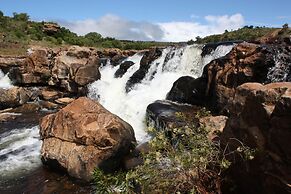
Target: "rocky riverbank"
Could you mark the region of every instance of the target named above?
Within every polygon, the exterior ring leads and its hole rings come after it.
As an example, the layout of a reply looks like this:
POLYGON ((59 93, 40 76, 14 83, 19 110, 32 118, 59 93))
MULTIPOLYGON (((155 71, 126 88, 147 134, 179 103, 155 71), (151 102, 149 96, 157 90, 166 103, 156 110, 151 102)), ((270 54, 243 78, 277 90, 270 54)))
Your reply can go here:
MULTIPOLYGON (((194 129, 196 136, 199 132, 204 136, 202 146, 207 141, 212 149, 219 149, 219 157, 223 157, 223 162, 227 161, 227 170, 218 172, 216 166, 206 165, 212 171, 202 178, 199 171, 185 172, 192 175, 190 181, 204 180, 186 186, 181 183, 183 189, 194 185, 199 192, 216 193, 283 193, 290 192, 291 175, 290 162, 291 153, 289 147, 291 120, 291 103, 290 99, 291 89, 291 48, 290 39, 273 38, 256 43, 238 42, 226 44, 233 46, 228 54, 210 61, 204 68, 200 77, 183 76, 175 81, 166 98, 147 104, 146 122, 148 127, 154 127, 159 133, 163 133, 174 147, 184 140, 178 129, 194 129), (240 150, 248 150, 247 155, 240 150)), ((173 48, 167 53, 161 47, 140 52, 140 65, 130 76, 126 73, 134 68, 134 62, 124 61, 126 57, 134 55, 137 51, 122 51, 115 49, 100 51, 90 48, 74 46, 57 50, 40 48, 34 48, 29 51, 28 56, 20 57, 0 57, 0 68, 11 80, 13 86, 1 89, 0 106, 0 133, 9 131, 12 122, 16 122, 19 127, 28 123, 37 124, 37 120, 41 118, 40 127, 40 137, 43 142, 41 152, 43 162, 54 169, 65 171, 71 176, 90 181, 95 168, 99 167, 107 172, 112 172, 118 169, 131 169, 143 163, 140 152, 148 153, 148 148, 142 151, 134 146, 136 142, 133 128, 125 121, 111 113, 96 101, 85 97, 88 93, 88 85, 103 77, 98 68, 110 65, 115 70, 114 79, 124 80, 124 92, 128 94, 142 83, 147 83, 153 79, 159 70, 154 68, 162 64, 161 69, 167 71, 167 63, 177 56, 183 55, 186 50, 173 48)), ((211 49, 198 54, 204 56, 216 49, 215 45, 211 45, 211 49)), ((186 177, 178 177, 180 181, 184 181, 186 177)))

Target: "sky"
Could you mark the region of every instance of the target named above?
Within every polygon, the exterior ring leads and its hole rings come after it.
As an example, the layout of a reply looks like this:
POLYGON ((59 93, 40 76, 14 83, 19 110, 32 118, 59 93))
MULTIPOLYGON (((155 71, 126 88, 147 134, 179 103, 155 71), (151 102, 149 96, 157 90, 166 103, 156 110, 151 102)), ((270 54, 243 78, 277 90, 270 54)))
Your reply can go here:
POLYGON ((287 22, 291 26, 291 0, 190 0, 89 0, 52 0, 48 1, 34 0, 0 0, 0 10, 6 15, 12 16, 13 12, 22 13, 26 13, 30 16, 31 20, 40 21, 55 21, 79 35, 83 35, 89 32, 97 32, 106 37, 113 37, 118 39, 141 40, 172 41, 185 41, 193 39, 198 36, 203 37, 212 34, 222 33, 226 30, 234 30, 247 25, 261 26, 280 27, 287 22))

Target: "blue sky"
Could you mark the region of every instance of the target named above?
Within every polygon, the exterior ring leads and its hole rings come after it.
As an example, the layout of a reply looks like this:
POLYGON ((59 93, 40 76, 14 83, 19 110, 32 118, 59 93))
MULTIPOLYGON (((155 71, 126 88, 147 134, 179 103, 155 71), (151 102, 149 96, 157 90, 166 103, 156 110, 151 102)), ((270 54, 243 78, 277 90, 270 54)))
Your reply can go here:
POLYGON ((50 20, 57 21, 79 34, 85 34, 91 31, 98 31, 104 36, 112 36, 123 39, 178 41, 186 40, 192 37, 209 35, 215 33, 221 33, 226 29, 230 30, 235 29, 244 25, 254 25, 278 27, 285 23, 291 24, 291 0, 282 0, 278 1, 264 0, 166 0, 147 0, 143 1, 137 0, 54 0, 47 1, 35 0, 0 0, 0 9, 6 15, 12 15, 13 12, 23 12, 28 13, 33 20, 50 20))

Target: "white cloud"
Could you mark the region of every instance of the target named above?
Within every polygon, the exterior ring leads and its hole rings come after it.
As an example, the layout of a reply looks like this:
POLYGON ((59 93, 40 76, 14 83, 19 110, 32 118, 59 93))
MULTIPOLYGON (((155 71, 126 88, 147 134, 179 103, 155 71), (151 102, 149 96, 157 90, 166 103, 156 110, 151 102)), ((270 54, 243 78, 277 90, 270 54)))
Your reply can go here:
POLYGON ((184 22, 178 21, 159 23, 156 24, 147 22, 138 22, 125 19, 114 15, 108 14, 96 20, 90 19, 73 22, 63 22, 62 24, 66 27, 75 32, 81 35, 94 31, 99 33, 105 37, 114 37, 118 39, 141 40, 173 41, 177 42, 180 41, 185 41, 193 39, 198 36, 203 37, 207 35, 221 33, 225 30, 232 30, 239 28, 243 26, 245 22, 243 16, 240 14, 218 16, 210 15, 204 17, 205 23, 203 24, 196 22, 184 22))
POLYGON ((225 29, 230 30, 234 30, 239 28, 243 26, 245 22, 243 16, 240 14, 236 14, 230 16, 226 15, 222 16, 217 16, 209 15, 204 17, 204 18, 206 22, 207 23, 203 24, 196 22, 175 22, 161 23, 159 24, 165 33, 164 37, 163 38, 164 41, 184 41, 188 40, 193 39, 198 36, 202 37, 213 34, 223 33, 225 29))
POLYGON ((83 35, 89 32, 96 32, 100 33, 103 37, 114 37, 118 39, 139 40, 159 40, 163 37, 163 32, 158 25, 147 22, 137 22, 124 19, 120 17, 114 15, 108 14, 96 20, 90 19, 73 22, 63 22, 62 24, 66 27, 80 35, 83 35))

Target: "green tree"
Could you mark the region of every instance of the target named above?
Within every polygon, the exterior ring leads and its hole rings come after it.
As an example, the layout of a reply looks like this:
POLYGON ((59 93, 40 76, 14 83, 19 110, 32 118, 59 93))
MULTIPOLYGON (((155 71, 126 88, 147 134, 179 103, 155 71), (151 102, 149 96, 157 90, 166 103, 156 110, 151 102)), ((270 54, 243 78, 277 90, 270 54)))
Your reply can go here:
POLYGON ((85 38, 90 40, 94 42, 99 42, 103 39, 102 38, 101 34, 100 34, 96 32, 91 32, 89 33, 84 36, 85 38))
POLYGON ((29 20, 29 16, 25 13, 19 13, 19 14, 15 12, 13 13, 13 17, 15 20, 24 21, 28 21, 29 20))
POLYGON ((288 23, 285 23, 282 27, 284 28, 282 29, 286 29, 289 28, 288 23))

